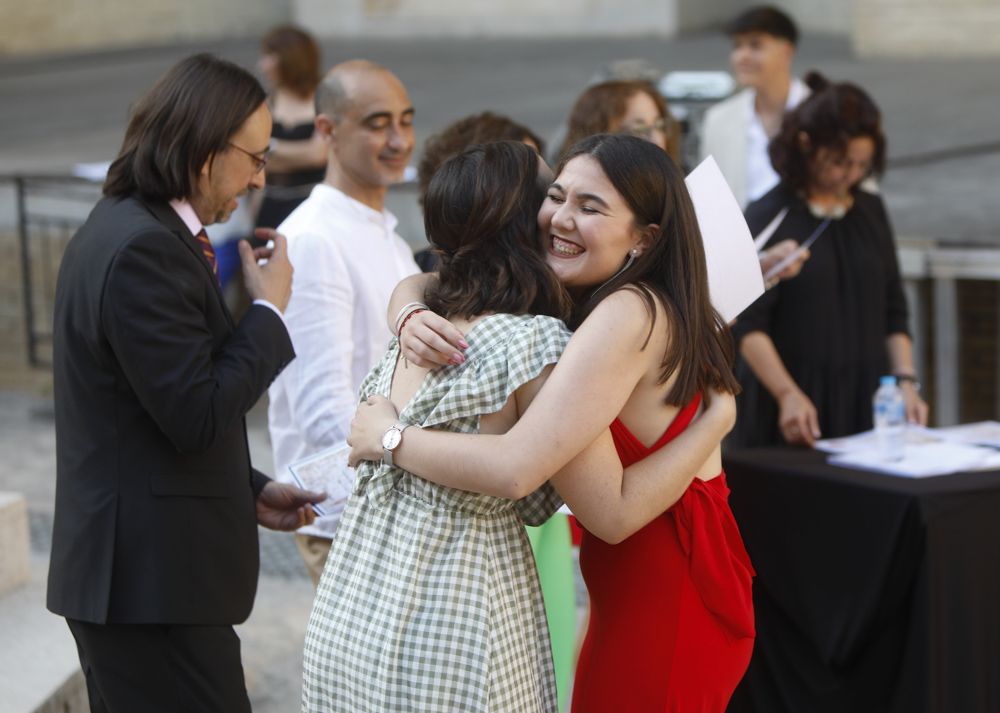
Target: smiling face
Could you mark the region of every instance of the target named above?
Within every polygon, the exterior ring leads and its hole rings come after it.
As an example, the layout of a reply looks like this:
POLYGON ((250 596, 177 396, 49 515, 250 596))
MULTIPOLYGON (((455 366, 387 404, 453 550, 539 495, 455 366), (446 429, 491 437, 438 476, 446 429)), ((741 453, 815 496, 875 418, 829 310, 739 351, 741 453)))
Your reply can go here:
POLYGON ((641 253, 647 244, 643 229, 636 225, 635 215, 608 179, 597 160, 587 155, 582 155, 569 160, 550 187, 538 215, 538 223, 546 253, 546 260, 564 286, 573 294, 579 294, 608 280, 623 266, 631 250, 641 253))
POLYGON ((238 207, 238 198, 244 195, 252 188, 264 188, 265 174, 262 165, 268 150, 272 125, 271 116, 266 103, 260 105, 231 137, 225 149, 209 157, 198 174, 190 201, 200 220, 206 225, 225 222, 238 207))
POLYGON ((810 163, 810 185, 809 190, 811 195, 823 195, 841 198, 846 197, 850 190, 861 181, 871 172, 875 148, 875 141, 869 136, 859 136, 849 140, 845 151, 840 152, 832 148, 819 147, 810 163))
POLYGON ((316 123, 320 130, 331 142, 331 159, 335 163, 341 190, 358 199, 371 192, 382 193, 392 184, 400 181, 414 149, 415 141, 413 126, 414 109, 404 86, 391 72, 379 70, 348 73, 342 81, 349 100, 346 108, 340 117, 324 117, 316 123))
POLYGON ((625 112, 617 123, 609 127, 609 131, 627 133, 647 140, 666 151, 667 146, 666 120, 653 98, 643 91, 637 91, 626 100, 625 112))
POLYGON ((733 35, 730 61, 737 81, 741 86, 759 89, 777 76, 782 76, 789 72, 795 50, 794 45, 787 40, 762 32, 747 32, 733 35))

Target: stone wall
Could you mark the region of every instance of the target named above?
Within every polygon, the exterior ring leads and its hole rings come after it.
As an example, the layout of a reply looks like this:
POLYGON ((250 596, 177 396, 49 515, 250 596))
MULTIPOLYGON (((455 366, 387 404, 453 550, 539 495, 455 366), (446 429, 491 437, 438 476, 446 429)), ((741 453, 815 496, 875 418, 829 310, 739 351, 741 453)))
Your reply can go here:
MULTIPOLYGON (((37 0, 6 4, 0 26, 0 55, 75 51, 231 37, 258 36, 275 23, 295 21, 321 37, 519 36, 523 37, 638 34, 671 37, 681 31, 719 26, 754 0, 512 0, 472 3, 462 0, 170 0, 79 2, 75 0, 37 0)), ((1000 56, 1000 4, 993 0, 857 0, 831 3, 827 0, 775 0, 795 18, 805 32, 849 36, 860 56, 1000 56)))
POLYGON ((955 57, 1000 56, 1000 4, 995 0, 855 0, 851 34, 856 53, 862 57, 882 56, 887 57, 955 57))
POLYGON ((71 51, 182 42, 204 38, 258 36, 270 26, 291 19, 289 0, 145 0, 138 2, 127 0, 107 0, 84 2, 77 0, 32 0, 28 2, 5 2, 0 27, 0 55, 71 51))
POLYGON ((461 0, 292 0, 292 14, 301 25, 322 36, 351 36, 362 35, 383 37, 456 36, 546 36, 646 34, 670 36, 677 33, 677 0, 644 0, 507 0, 503 2, 471 3, 461 0))
MULTIPOLYGON (((22 298, 22 273, 17 235, 14 231, 0 231, 0 253, 12 258, 0 261, 0 374, 22 373, 27 366, 27 355, 22 298)), ((0 385, 6 380, 0 377, 0 385)))

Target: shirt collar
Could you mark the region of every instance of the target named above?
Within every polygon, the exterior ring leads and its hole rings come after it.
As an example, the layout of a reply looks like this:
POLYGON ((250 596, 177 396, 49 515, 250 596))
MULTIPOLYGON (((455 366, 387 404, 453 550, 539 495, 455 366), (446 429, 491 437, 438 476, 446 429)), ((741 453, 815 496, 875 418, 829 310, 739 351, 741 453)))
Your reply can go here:
POLYGON ((175 199, 168 202, 171 207, 181 219, 193 236, 197 236, 204 228, 193 207, 187 199, 175 199))
POLYGON ((797 107, 810 93, 808 86, 798 77, 793 77, 789 87, 788 98, 786 104, 786 110, 791 110, 797 107))
POLYGON ((313 191, 320 191, 326 194, 328 200, 338 203, 345 208, 350 210, 360 218, 379 225, 389 232, 394 231, 398 223, 396 216, 386 209, 379 211, 351 197, 339 189, 327 183, 319 183, 313 191))

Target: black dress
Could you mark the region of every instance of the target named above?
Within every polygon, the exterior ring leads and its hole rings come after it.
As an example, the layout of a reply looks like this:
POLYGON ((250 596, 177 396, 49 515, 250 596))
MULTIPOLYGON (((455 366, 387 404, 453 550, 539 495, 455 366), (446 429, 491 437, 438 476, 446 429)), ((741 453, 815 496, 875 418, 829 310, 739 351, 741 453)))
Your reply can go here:
MULTIPOLYGON (((896 333, 908 333, 908 312, 897 262, 892 229, 881 197, 858 190, 852 208, 841 218, 832 220, 812 246, 811 255, 796 278, 781 282, 763 295, 739 317, 732 331, 738 344, 750 332, 761 331, 769 335, 793 380, 815 405, 823 438, 847 435, 872 428, 872 400, 880 376, 889 372, 886 336, 896 333)), ((738 448, 784 444, 778 425, 778 405, 745 363, 739 359, 736 372, 744 391, 738 398, 738 421, 727 444, 738 448)), ((756 235, 786 206, 790 209, 768 245, 790 238, 802 243, 823 221, 812 214, 807 204, 781 184, 747 208, 746 216, 751 232, 756 235)))
MULTIPOLYGON (((309 194, 314 186, 325 178, 325 168, 314 168, 286 173, 268 172, 266 187, 256 223, 257 227, 265 227, 276 228, 309 194)), ((278 121, 273 122, 271 138, 288 141, 308 141, 312 138, 314 130, 314 122, 307 122, 286 127, 278 121)))

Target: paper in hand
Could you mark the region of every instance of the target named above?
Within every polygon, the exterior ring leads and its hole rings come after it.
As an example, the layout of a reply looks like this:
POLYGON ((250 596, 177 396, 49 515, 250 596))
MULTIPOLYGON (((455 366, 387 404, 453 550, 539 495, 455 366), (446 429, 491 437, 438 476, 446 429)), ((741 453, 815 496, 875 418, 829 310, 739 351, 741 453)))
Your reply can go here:
POLYGON ((313 507, 317 514, 323 517, 337 515, 342 511, 354 487, 355 471, 347 465, 350 447, 345 441, 337 445, 289 465, 289 470, 296 484, 304 489, 319 492, 326 492, 328 498, 313 507))
POLYGON ((770 268, 764 276, 765 283, 769 281, 778 275, 788 267, 800 259, 811 247, 830 223, 830 219, 828 217, 818 226, 809 237, 787 256, 770 268))
POLYGON ((706 259, 711 303, 726 322, 731 322, 764 292, 764 283, 753 239, 738 203, 713 158, 708 157, 688 175, 685 181, 692 200, 702 237, 706 259))

